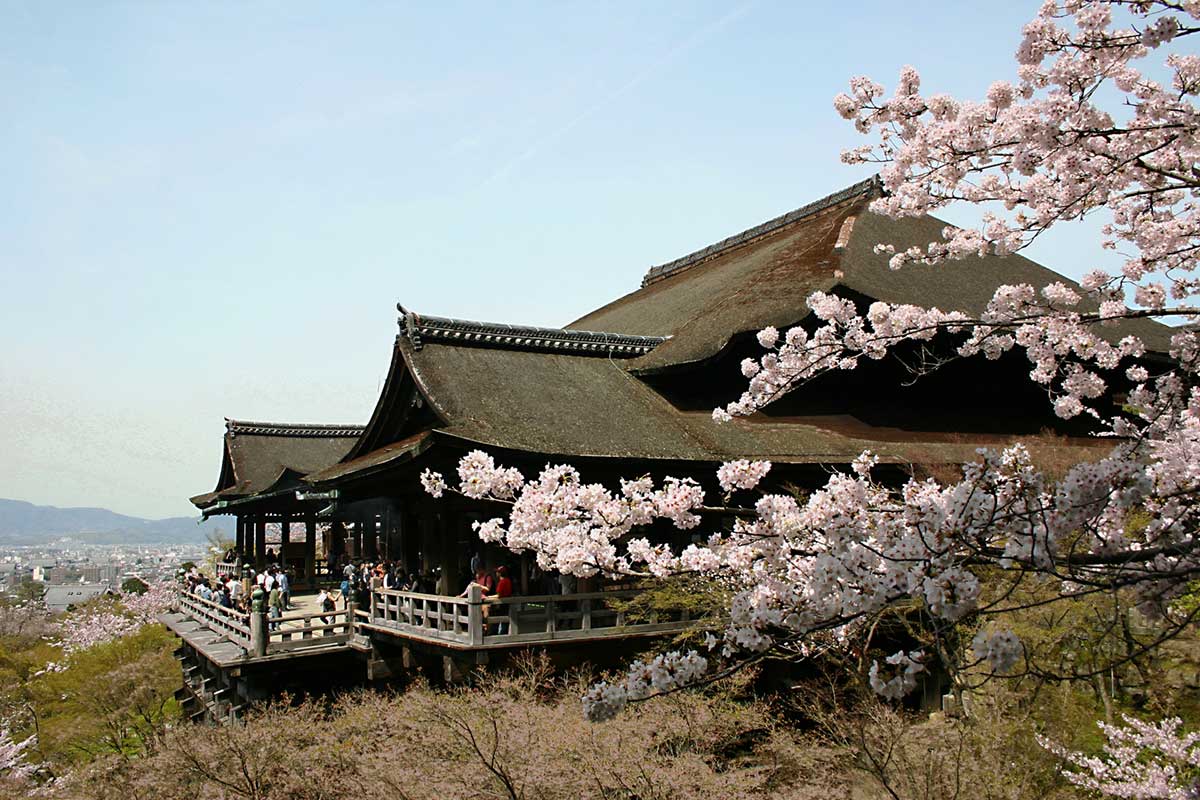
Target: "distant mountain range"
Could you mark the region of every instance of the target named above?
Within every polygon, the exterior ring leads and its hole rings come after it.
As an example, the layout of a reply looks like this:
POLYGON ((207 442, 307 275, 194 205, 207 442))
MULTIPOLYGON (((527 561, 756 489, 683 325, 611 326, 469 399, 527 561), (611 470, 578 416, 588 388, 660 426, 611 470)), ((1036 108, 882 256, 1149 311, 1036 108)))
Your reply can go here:
POLYGON ((100 508, 63 508, 36 505, 23 501, 0 499, 0 544, 39 544, 66 537, 91 544, 202 544, 210 531, 221 530, 231 538, 232 522, 216 519, 201 523, 198 517, 181 517, 153 520, 124 515, 100 508))

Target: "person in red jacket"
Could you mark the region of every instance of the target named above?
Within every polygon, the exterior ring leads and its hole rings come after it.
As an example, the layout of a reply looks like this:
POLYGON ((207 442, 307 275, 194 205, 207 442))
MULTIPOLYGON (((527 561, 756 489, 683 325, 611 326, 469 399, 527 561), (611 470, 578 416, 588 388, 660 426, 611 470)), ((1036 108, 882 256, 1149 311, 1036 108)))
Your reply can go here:
MULTIPOLYGON (((508 576, 508 571, 506 566, 500 565, 496 570, 497 582, 496 580, 495 596, 501 599, 509 597, 513 595, 513 585, 512 581, 508 576)), ((504 604, 500 609, 498 614, 504 616, 510 616, 516 607, 512 604, 504 604)), ((507 634, 509 631, 508 623, 502 622, 498 626, 498 634, 507 634)))

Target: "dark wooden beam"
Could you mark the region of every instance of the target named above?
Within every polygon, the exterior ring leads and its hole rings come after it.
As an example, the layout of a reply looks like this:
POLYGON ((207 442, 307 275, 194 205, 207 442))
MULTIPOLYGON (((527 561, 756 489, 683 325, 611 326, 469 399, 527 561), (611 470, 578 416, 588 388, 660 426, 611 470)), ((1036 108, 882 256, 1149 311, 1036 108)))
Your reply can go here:
POLYGON ((314 516, 310 514, 305 516, 304 568, 304 579, 310 586, 315 585, 316 577, 316 521, 314 516))

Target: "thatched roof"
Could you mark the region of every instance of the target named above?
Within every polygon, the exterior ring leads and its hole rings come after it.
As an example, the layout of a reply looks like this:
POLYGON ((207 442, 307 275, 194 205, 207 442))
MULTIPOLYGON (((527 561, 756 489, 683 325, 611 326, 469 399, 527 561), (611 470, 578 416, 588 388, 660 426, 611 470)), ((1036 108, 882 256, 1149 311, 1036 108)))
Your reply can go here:
MULTIPOLYGON (((400 329, 384 388, 366 429, 301 426, 306 432, 270 434, 234 423, 226 436, 225 465, 216 491, 192 500, 200 505, 304 481, 331 487, 418 459, 437 446, 499 448, 548 458, 593 458, 706 463, 746 457, 801 464, 843 464, 870 448, 886 462, 935 464, 971 460, 976 447, 1007 440, 999 434, 963 434, 879 427, 848 416, 755 416, 716 426, 707 411, 684 409, 660 393, 681 368, 712 363, 743 334, 771 325, 784 329, 807 318, 806 296, 819 289, 862 298, 980 312, 999 284, 1071 282, 1021 256, 974 258, 934 268, 912 267, 893 272, 874 245, 885 242, 901 249, 938 240, 945 224, 931 217, 893 220, 868 212, 879 185, 871 179, 649 271, 639 289, 559 329, 479 322, 421 315, 400 307, 400 329)), ((1104 330, 1107 336, 1139 333, 1151 348, 1164 349, 1169 329, 1147 320, 1104 330)))
MULTIPOLYGON (((672 262, 649 269, 639 289, 576 320, 568 327, 590 327, 619 332, 671 336, 671 340, 630 366, 635 373, 646 374, 707 359, 722 350, 734 335, 773 325, 780 328, 796 324, 809 315, 805 300, 812 292, 846 290, 870 299, 980 313, 999 285, 1027 283, 1037 288, 1057 280, 1073 286, 1074 282, 1020 255, 975 257, 934 267, 912 266, 897 271, 888 268, 888 255, 874 253, 875 244, 891 244, 898 251, 940 240, 945 223, 931 216, 896 220, 869 212, 867 207, 880 189, 872 178, 672 262)), ((1151 349, 1166 351, 1170 329, 1147 319, 1103 329, 1101 333, 1114 339, 1133 333, 1141 336, 1151 349)))
MULTIPOLYGON (((502 328, 515 334, 502 339, 457 335, 467 330, 495 330, 503 326, 437 318, 443 332, 429 336, 420 316, 404 311, 388 377, 373 417, 357 446, 338 464, 309 475, 306 480, 322 487, 374 473, 417 458, 440 443, 458 448, 500 448, 553 458, 609 458, 629 460, 716 463, 745 456, 795 464, 846 464, 865 449, 874 450, 885 463, 954 463, 973 459, 977 446, 1005 442, 1007 437, 874 428, 849 418, 772 418, 761 414, 716 426, 707 411, 682 411, 627 369, 639 360, 633 352, 620 353, 574 347, 599 333, 562 330, 548 332, 572 346, 549 346, 517 325, 502 328), (413 409, 428 408, 423 424, 413 424, 413 409)), ((623 346, 633 343, 610 334, 609 342, 623 346)))
POLYGON ((200 508, 207 508, 222 500, 236 499, 299 483, 300 477, 338 462, 349 450, 363 430, 363 426, 297 424, 241 421, 227 419, 223 445, 221 469, 216 488, 211 492, 192 497, 191 502, 200 508))

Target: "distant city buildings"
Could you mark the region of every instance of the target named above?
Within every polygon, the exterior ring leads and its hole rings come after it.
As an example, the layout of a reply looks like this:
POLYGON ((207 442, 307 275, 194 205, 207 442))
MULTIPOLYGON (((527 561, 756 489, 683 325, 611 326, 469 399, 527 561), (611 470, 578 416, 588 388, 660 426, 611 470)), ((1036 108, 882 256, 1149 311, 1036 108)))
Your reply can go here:
POLYGON ((105 593, 118 591, 124 580, 136 577, 148 583, 173 578, 180 565, 189 561, 202 564, 206 555, 206 545, 97 545, 77 543, 66 538, 41 545, 0 545, 0 596, 25 597, 28 593, 18 588, 27 583, 41 583, 45 588, 44 601, 53 611, 62 611, 105 593))

